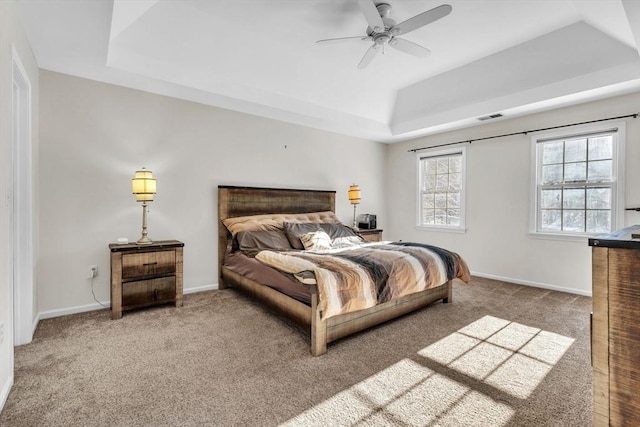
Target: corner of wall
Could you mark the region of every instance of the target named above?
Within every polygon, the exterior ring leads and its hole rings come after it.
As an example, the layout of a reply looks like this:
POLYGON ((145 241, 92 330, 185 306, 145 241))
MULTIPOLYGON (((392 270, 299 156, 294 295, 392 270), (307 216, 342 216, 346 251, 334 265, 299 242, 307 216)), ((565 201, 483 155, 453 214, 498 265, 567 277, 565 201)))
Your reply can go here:
MULTIPOLYGON (((6 200, 13 190, 12 161, 13 153, 12 146, 13 88, 13 51, 17 52, 20 56, 31 83, 31 114, 33 118, 31 123, 32 147, 33 153, 38 151, 38 136, 39 72, 38 65, 17 13, 15 1, 0 1, 0 91, 3 95, 0 99, 0 172, 0 189, 1 197, 6 200)), ((3 238, 0 247, 0 320, 3 324, 4 338, 0 348, 0 409, 4 407, 14 381, 14 339, 13 335, 14 327, 13 304, 14 300, 11 267, 15 248, 11 239, 3 238)), ((10 204, 2 202, 0 206, 0 235, 10 236, 11 212, 10 204)), ((30 317, 37 322, 37 317, 34 310, 30 317)), ((37 212, 34 212, 33 221, 37 221, 37 212)))
POLYGON ((8 398, 8 396, 13 385, 13 382, 14 378, 12 373, 6 380, 0 392, 0 410, 3 408, 8 398))

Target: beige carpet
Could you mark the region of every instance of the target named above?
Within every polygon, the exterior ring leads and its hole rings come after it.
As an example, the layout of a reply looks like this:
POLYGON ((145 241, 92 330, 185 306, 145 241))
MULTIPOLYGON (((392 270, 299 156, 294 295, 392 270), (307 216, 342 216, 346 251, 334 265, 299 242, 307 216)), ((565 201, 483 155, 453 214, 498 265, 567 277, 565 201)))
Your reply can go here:
POLYGON ((590 298, 476 278, 468 285, 455 283, 454 304, 437 304, 330 345, 327 355, 311 358, 308 339, 296 328, 231 289, 186 295, 184 308, 160 307, 125 314, 122 320, 112 321, 106 310, 41 321, 32 343, 15 349, 15 383, 0 418, 1 426, 104 426, 305 425, 580 426, 591 426, 592 399, 589 354, 589 328, 590 298))

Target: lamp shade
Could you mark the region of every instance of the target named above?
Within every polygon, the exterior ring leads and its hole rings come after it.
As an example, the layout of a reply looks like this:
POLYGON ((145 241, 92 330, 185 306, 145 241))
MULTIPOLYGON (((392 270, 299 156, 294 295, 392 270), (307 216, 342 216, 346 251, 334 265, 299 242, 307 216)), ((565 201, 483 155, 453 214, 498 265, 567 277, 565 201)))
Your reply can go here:
POLYGON ((153 197, 156 192, 156 180, 152 177, 152 172, 147 170, 144 167, 140 170, 135 172, 135 176, 132 180, 132 191, 136 196, 136 201, 141 202, 153 201, 153 197))
POLYGON ((358 185, 354 184, 350 186, 348 193, 348 197, 351 204, 356 205, 360 203, 361 199, 361 191, 358 185))

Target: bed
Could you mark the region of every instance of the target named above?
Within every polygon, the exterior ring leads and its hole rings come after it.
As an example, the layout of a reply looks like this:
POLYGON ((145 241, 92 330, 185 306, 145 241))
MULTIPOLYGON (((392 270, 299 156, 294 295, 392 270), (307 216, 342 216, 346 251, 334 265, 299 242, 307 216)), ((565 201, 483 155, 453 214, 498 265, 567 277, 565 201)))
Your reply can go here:
MULTIPOLYGON (((312 279, 304 287, 304 292, 298 295, 261 284, 259 278, 271 274, 267 271, 251 277, 230 263, 231 256, 238 253, 238 238, 240 234, 230 224, 238 221, 242 227, 258 218, 260 223, 274 219, 276 229, 284 221, 300 222, 311 221, 330 223, 337 220, 335 216, 335 191, 263 188, 253 187, 218 186, 219 233, 218 238, 218 253, 219 289, 230 287, 243 291, 301 327, 311 337, 311 355, 318 356, 326 353, 328 343, 408 313, 440 300, 444 303, 452 302, 452 278, 440 285, 398 297, 363 309, 327 316, 327 300, 321 298, 318 286, 323 284, 312 279)), ((468 281, 468 268, 459 257, 459 277, 468 281)), ((264 254, 276 259, 281 256, 265 250, 264 254)), ((302 256, 308 251, 298 254, 294 252, 290 256, 302 256)))

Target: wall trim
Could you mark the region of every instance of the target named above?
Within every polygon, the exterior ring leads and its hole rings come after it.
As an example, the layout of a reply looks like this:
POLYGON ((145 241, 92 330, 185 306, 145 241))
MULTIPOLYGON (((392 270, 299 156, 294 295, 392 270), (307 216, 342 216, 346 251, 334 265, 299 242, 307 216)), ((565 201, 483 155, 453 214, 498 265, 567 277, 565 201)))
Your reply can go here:
MULTIPOLYGON (((105 308, 98 303, 95 303, 87 305, 70 307, 39 312, 37 316, 39 320, 42 320, 52 318, 59 317, 72 314, 76 314, 91 311, 99 310, 105 308)), ((111 301, 104 301, 100 302, 108 307, 111 301)))
POLYGON ((472 276, 502 281, 522 285, 546 289, 563 292, 580 295, 591 297, 592 295, 592 291, 584 291, 571 288, 564 287, 543 283, 512 278, 490 274, 478 272, 471 272, 472 276))
POLYGON ((0 394, 0 412, 4 408, 10 392, 13 385, 14 379, 13 370, 5 383, 2 388, 2 390, 0 394))
MULTIPOLYGON (((40 320, 64 316, 66 315, 75 314, 91 311, 99 310, 110 306, 110 300, 85 305, 51 310, 40 312, 37 315, 34 324, 34 330, 40 320)), ((183 294, 188 294, 218 289, 218 283, 196 287, 191 287, 183 289, 183 294)))
POLYGON ((33 337, 35 333, 35 331, 38 325, 41 318, 41 317, 40 313, 37 313, 33 322, 31 334, 32 338, 33 337))
POLYGON ((34 185, 33 180, 32 85, 16 47, 12 44, 12 68, 11 81, 13 86, 12 95, 11 121, 13 129, 11 140, 12 151, 11 190, 10 215, 13 219, 12 230, 12 262, 13 280, 11 285, 13 289, 13 345, 27 344, 32 341, 33 335, 30 329, 34 318, 35 272, 35 254, 34 249, 37 245, 34 239, 34 185))
POLYGON ((215 284, 205 285, 203 286, 186 288, 183 290, 183 294, 188 294, 200 292, 213 290, 217 290, 219 287, 218 288, 218 283, 213 283, 215 284))
MULTIPOLYGON (((470 275, 484 278, 503 281, 521 285, 529 286, 592 297, 591 291, 584 291, 537 282, 523 280, 473 271, 470 275)), ((33 328, 34 332, 40 320, 74 314, 103 309, 105 308, 97 303, 93 304, 71 307, 60 309, 50 310, 38 313, 34 322, 33 328)), ((190 287, 183 290, 183 294, 189 294, 213 290, 217 290, 219 287, 218 282, 213 284, 196 287, 190 287)), ((101 303, 107 306, 110 306, 110 301, 102 301, 101 303)))

